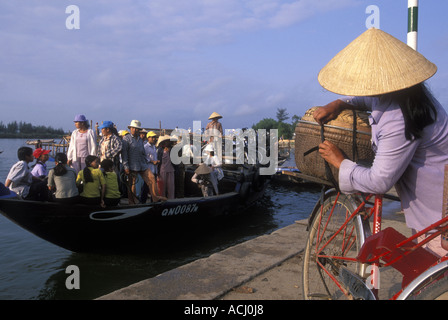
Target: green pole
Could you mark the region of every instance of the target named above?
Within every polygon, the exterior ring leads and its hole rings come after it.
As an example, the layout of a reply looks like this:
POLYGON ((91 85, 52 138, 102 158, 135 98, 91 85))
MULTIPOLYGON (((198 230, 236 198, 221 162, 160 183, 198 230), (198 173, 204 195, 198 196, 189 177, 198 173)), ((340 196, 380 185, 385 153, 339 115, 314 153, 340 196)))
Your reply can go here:
POLYGON ((407 40, 407 44, 415 50, 417 50, 418 28, 418 0, 408 0, 408 21, 407 40))

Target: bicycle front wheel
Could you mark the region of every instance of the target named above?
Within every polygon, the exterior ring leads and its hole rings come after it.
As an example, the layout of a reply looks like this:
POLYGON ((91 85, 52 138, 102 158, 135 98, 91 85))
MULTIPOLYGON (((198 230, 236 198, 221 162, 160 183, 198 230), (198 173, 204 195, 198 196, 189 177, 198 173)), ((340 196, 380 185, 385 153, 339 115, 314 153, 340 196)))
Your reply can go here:
POLYGON ((360 275, 361 271, 361 264, 356 261, 357 254, 364 242, 364 232, 361 217, 357 214, 351 217, 357 206, 351 196, 332 192, 334 193, 327 194, 323 204, 314 215, 315 216, 310 226, 308 239, 304 253, 302 278, 303 276, 303 296, 305 300, 320 299, 349 299, 352 297, 339 279, 339 275, 342 267, 346 268, 350 271, 360 275))

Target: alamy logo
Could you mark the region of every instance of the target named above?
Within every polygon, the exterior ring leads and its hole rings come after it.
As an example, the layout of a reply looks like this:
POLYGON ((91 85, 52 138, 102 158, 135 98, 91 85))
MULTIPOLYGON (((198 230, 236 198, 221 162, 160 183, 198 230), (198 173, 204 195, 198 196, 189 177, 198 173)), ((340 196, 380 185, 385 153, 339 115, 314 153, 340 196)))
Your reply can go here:
POLYGON ((70 274, 67 278, 65 284, 67 289, 69 290, 76 289, 80 289, 80 271, 78 266, 74 265, 69 265, 66 269, 65 274, 70 274))
POLYGON ((379 289, 380 287, 380 274, 379 267, 374 265, 369 265, 366 269, 366 273, 369 274, 370 274, 366 279, 366 286, 370 289, 379 289))
POLYGON ((80 11, 78 6, 74 5, 70 5, 66 7, 66 11, 65 12, 66 14, 70 14, 66 19, 66 28, 70 30, 76 29, 80 29, 80 11))
POLYGON ((270 129, 268 133, 266 129, 253 130, 255 129, 237 130, 226 129, 224 136, 216 129, 211 129, 205 130, 202 134, 201 125, 201 121, 193 121, 193 129, 192 142, 190 139, 190 133, 184 129, 175 129, 171 134, 171 141, 179 141, 171 150, 170 157, 173 164, 200 164, 206 157, 207 151, 201 152, 201 141, 209 141, 209 144, 213 146, 214 154, 223 164, 223 159, 234 159, 236 164, 261 164, 260 171, 260 175, 275 175, 278 164, 278 129, 270 129), (220 147, 224 145, 224 150, 220 147), (190 151, 185 152, 186 148, 190 151))
POLYGON ((372 28, 380 29, 380 10, 378 6, 374 5, 369 5, 366 9, 365 13, 368 14, 370 14, 367 18, 365 22, 366 28, 368 29, 374 27, 372 28))

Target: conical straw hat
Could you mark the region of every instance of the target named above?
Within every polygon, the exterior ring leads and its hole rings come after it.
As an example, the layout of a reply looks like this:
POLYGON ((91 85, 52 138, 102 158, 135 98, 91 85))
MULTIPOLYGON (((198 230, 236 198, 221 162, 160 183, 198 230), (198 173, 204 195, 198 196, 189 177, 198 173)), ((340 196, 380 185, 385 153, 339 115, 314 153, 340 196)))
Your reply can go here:
POLYGON ((411 87, 428 79, 436 73, 437 67, 422 55, 404 43, 385 32, 374 28, 367 30, 336 55, 319 73, 318 80, 322 87, 337 94, 355 96, 372 96, 397 91, 411 87))
POLYGON ((222 117, 221 115, 216 112, 213 112, 209 117, 209 119, 215 119, 213 118, 221 119, 222 117))
POLYGON ((205 163, 201 163, 203 164, 200 164, 198 168, 195 171, 196 174, 208 174, 212 172, 211 168, 209 168, 205 163))

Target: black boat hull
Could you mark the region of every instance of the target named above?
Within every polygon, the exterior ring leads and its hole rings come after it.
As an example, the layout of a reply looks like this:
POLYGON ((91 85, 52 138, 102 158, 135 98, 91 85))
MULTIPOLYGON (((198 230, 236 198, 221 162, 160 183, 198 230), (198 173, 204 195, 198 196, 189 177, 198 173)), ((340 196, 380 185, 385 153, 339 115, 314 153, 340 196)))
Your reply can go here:
POLYGON ((231 192, 217 196, 175 199, 153 204, 127 205, 104 209, 98 206, 92 206, 80 204, 69 205, 52 202, 27 201, 16 199, 0 199, 0 212, 6 217, 23 228, 43 239, 68 250, 76 252, 94 252, 117 251, 142 247, 149 249, 158 242, 168 239, 172 241, 180 240, 187 234, 216 226, 224 218, 241 213, 262 196, 264 187, 259 190, 245 195, 240 192, 231 192))

